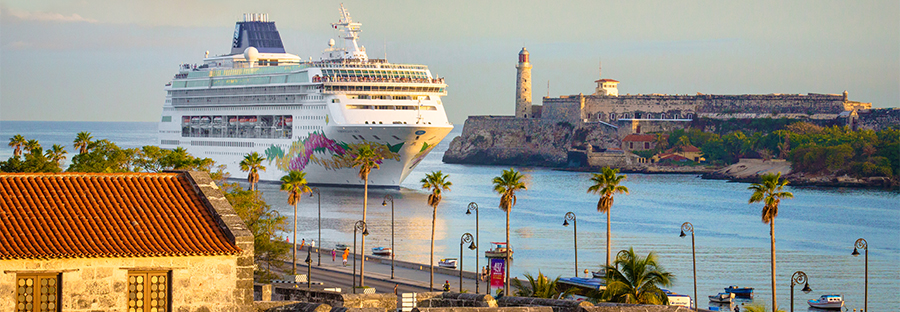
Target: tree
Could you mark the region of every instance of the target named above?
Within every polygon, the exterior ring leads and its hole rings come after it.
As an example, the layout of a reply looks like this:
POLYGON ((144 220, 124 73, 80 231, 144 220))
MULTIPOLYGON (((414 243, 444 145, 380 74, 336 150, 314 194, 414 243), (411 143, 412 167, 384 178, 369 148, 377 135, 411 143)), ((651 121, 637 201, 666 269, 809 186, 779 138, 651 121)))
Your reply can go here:
POLYGON ((494 177, 492 181, 495 192, 501 196, 499 206, 506 214, 506 259, 505 263, 506 267, 505 272, 504 295, 508 295, 510 255, 511 246, 509 240, 510 227, 509 224, 509 215, 511 210, 516 204, 516 192, 528 190, 524 180, 525 176, 512 168, 508 170, 503 170, 500 176, 494 177))
POLYGON ((434 239, 436 216, 436 210, 442 198, 442 191, 450 191, 450 187, 453 182, 448 181, 449 175, 444 175, 440 170, 426 175, 421 181, 423 189, 429 189, 431 192, 427 199, 427 204, 433 208, 432 229, 431 233, 430 266, 430 287, 433 292, 434 266, 434 239))
POLYGON ((287 231, 287 218, 281 215, 263 200, 257 191, 243 190, 237 183, 222 183, 221 186, 225 197, 234 208, 236 213, 243 221, 254 237, 254 256, 258 264, 255 270, 255 279, 259 282, 268 283, 277 276, 271 270, 272 265, 279 269, 283 264, 283 259, 290 247, 284 240, 277 236, 277 231, 287 231))
POLYGON ((770 225, 771 263, 772 295, 772 307, 773 311, 777 311, 777 304, 775 274, 776 267, 775 258, 776 260, 774 230, 774 221, 778 213, 778 206, 782 198, 793 198, 793 194, 790 192, 783 191, 783 187, 789 183, 788 179, 780 181, 781 175, 781 171, 776 174, 768 174, 762 175, 760 183, 753 183, 748 189, 754 191, 749 200, 748 204, 763 202, 764 206, 762 212, 762 222, 770 225))
POLYGON ((258 170, 266 171, 266 167, 262 165, 262 161, 266 159, 260 156, 256 151, 245 156, 243 160, 240 163, 240 167, 241 171, 248 172, 248 176, 247 180, 250 185, 250 190, 256 190, 256 185, 259 181, 259 177, 258 170))
POLYGON ((51 161, 55 163, 61 167, 60 161, 66 159, 66 155, 67 153, 64 147, 58 144, 54 144, 51 149, 47 150, 45 156, 51 161))
MULTIPOLYGON (((367 144, 362 144, 356 151, 356 155, 353 161, 353 167, 359 167, 359 171, 358 175, 364 182, 363 220, 365 223, 367 219, 368 185, 368 177, 372 169, 380 169, 380 165, 383 157, 374 151, 371 146, 367 144)), ((360 267, 360 287, 364 287, 364 273, 365 261, 362 261, 360 267)), ((361 250, 365 250, 365 234, 361 238, 361 250)))
POLYGON ((516 287, 515 296, 521 297, 550 298, 554 299, 560 297, 561 293, 558 288, 558 283, 560 276, 551 281, 539 271, 539 275, 535 278, 529 273, 525 273, 523 274, 528 281, 528 285, 525 285, 521 280, 514 279, 511 286, 516 287))
POLYGON ((134 157, 138 151, 137 149, 121 149, 115 144, 107 140, 99 140, 90 143, 85 150, 86 152, 75 155, 72 159, 72 163, 67 170, 69 172, 104 172, 108 173, 117 172, 129 172, 133 171, 134 157))
POLYGON ((26 139, 21 135, 20 134, 16 134, 16 135, 9 139, 9 144, 7 144, 15 150, 13 154, 16 158, 17 157, 22 155, 22 149, 26 143, 26 139))
POLYGON ((31 139, 33 140, 28 140, 25 144, 24 149, 30 154, 35 154, 33 153, 42 154, 42 148, 40 144, 37 140, 31 139))
POLYGON ((73 142, 75 147, 79 149, 79 154, 84 154, 89 150, 89 146, 92 142, 91 140, 93 139, 90 133, 82 131, 77 134, 76 138, 73 142))
POLYGON ((289 193, 288 204, 293 205, 294 209, 293 224, 293 247, 292 274, 296 275, 296 251, 297 213, 297 206, 302 198, 302 194, 311 192, 311 189, 307 185, 307 181, 305 178, 306 173, 297 171, 290 171, 288 175, 283 176, 281 179, 281 191, 285 191, 289 193))
POLYGON ((664 270, 658 262, 655 253, 651 252, 645 257, 637 256, 632 247, 623 256, 617 258, 612 266, 608 265, 604 266, 605 275, 603 279, 607 287, 601 294, 601 299, 605 301, 632 304, 668 305, 668 296, 658 287, 671 285, 674 280, 674 275, 664 270))
POLYGON ((627 187, 619 185, 622 181, 626 179, 627 175, 618 175, 619 169, 612 169, 608 167, 603 167, 601 173, 594 173, 591 178, 593 185, 588 188, 587 192, 596 194, 602 196, 598 202, 597 207, 598 212, 607 214, 607 234, 606 263, 608 267, 610 262, 611 234, 610 224, 611 219, 610 214, 610 210, 614 201, 613 195, 617 193, 624 193, 628 195, 629 191, 627 187))

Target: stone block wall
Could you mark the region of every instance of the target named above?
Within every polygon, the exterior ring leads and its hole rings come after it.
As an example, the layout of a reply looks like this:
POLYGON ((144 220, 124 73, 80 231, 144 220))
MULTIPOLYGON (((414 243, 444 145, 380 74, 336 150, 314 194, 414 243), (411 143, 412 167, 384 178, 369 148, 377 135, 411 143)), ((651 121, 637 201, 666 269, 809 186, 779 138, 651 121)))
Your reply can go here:
POLYGON ((858 113, 857 126, 858 129, 863 129, 880 130, 889 128, 900 129, 900 108, 889 108, 887 109, 875 109, 859 111, 858 113))
POLYGON ((238 268, 236 256, 190 257, 95 258, 54 259, 44 260, 0 260, 0 302, 0 311, 14 311, 16 288, 15 284, 17 274, 51 273, 62 272, 62 291, 60 295, 62 310, 75 312, 82 311, 127 311, 128 298, 127 285, 129 271, 171 271, 171 298, 173 311, 248 311, 253 303, 245 305, 235 295, 243 293, 237 290, 237 274, 238 268))
POLYGON ((617 121, 617 126, 618 130, 617 135, 620 140, 630 134, 642 134, 662 132, 670 132, 679 129, 688 129, 691 125, 691 121, 686 119, 674 120, 641 119, 640 119, 621 119, 617 121))

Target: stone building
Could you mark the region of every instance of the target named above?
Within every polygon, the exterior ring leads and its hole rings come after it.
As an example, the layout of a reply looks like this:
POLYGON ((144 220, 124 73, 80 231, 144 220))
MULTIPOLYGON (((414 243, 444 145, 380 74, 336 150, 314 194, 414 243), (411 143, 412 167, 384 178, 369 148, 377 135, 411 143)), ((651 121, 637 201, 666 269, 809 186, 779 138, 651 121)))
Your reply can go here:
POLYGON ((69 173, 52 174, 32 173, 0 173, 0 285, 0 311, 251 311, 253 300, 253 237, 214 183, 205 172, 114 173, 113 174, 69 173))

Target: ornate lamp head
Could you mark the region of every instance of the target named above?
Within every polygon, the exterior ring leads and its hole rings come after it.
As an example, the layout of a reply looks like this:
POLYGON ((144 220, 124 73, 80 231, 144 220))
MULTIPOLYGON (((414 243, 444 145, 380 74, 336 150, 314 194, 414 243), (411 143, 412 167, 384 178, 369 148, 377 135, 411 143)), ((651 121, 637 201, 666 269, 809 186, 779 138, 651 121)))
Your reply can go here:
POLYGON ((681 237, 685 237, 686 235, 683 230, 682 230, 679 236, 681 237))
POLYGON ((857 249, 858 248, 854 248, 853 252, 850 254, 853 256, 859 256, 860 254, 857 249))
POLYGON ((807 282, 802 290, 803 292, 807 294, 811 292, 812 290, 809 286, 808 282, 807 282))

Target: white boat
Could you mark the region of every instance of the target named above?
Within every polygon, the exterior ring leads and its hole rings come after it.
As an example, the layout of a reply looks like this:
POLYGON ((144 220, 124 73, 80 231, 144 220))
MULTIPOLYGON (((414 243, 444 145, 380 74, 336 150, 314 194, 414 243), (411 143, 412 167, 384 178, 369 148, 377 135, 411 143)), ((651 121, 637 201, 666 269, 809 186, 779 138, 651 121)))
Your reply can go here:
POLYGON ((342 251, 349 249, 349 247, 345 244, 336 244, 335 246, 335 250, 344 252, 342 251))
POLYGON ((709 296, 709 300, 710 302, 721 303, 730 303, 735 298, 735 294, 733 293, 719 293, 716 295, 709 296))
MULTIPOLYGON (((489 250, 485 251, 485 257, 492 258, 505 258, 506 254, 507 246, 505 242, 491 242, 493 247, 489 250)), ((514 253, 512 249, 509 249, 510 259, 514 253)))
POLYGON ((679 294, 666 289, 660 289, 665 293, 667 297, 669 302, 668 306, 679 306, 689 308, 693 308, 693 299, 689 295, 679 294))
POLYGON ((808 304, 812 307, 822 309, 833 309, 840 310, 843 306, 844 302, 841 294, 831 294, 829 295, 822 295, 819 299, 815 300, 808 300, 808 304))
POLYGON ((339 21, 327 26, 340 31, 342 44, 330 39, 319 59, 305 58, 286 52, 278 31, 266 14, 249 14, 236 24, 230 53, 214 56, 208 54, 200 65, 183 65, 165 88, 166 96, 159 125, 159 145, 167 149, 183 148, 196 157, 210 158, 234 176, 240 175, 239 164, 245 155, 256 151, 264 157, 267 170, 258 172, 262 181, 277 181, 290 171, 303 171, 311 185, 361 185, 365 182, 358 177, 358 169, 352 167, 353 151, 364 145, 370 145, 383 159, 378 170, 372 170, 368 181, 370 186, 398 187, 424 158, 453 128, 447 117, 441 97, 448 95, 443 79, 433 75, 426 65, 392 63, 385 59, 371 59, 357 41, 362 26, 341 5, 339 21), (201 127, 201 117, 224 122, 213 130, 201 127))
POLYGON ((455 258, 445 258, 439 260, 438 265, 441 267, 455 269, 457 266, 457 259, 455 258))
POLYGON ((384 256, 390 256, 392 253, 392 249, 389 247, 375 247, 373 248, 372 249, 372 253, 373 255, 384 256))

